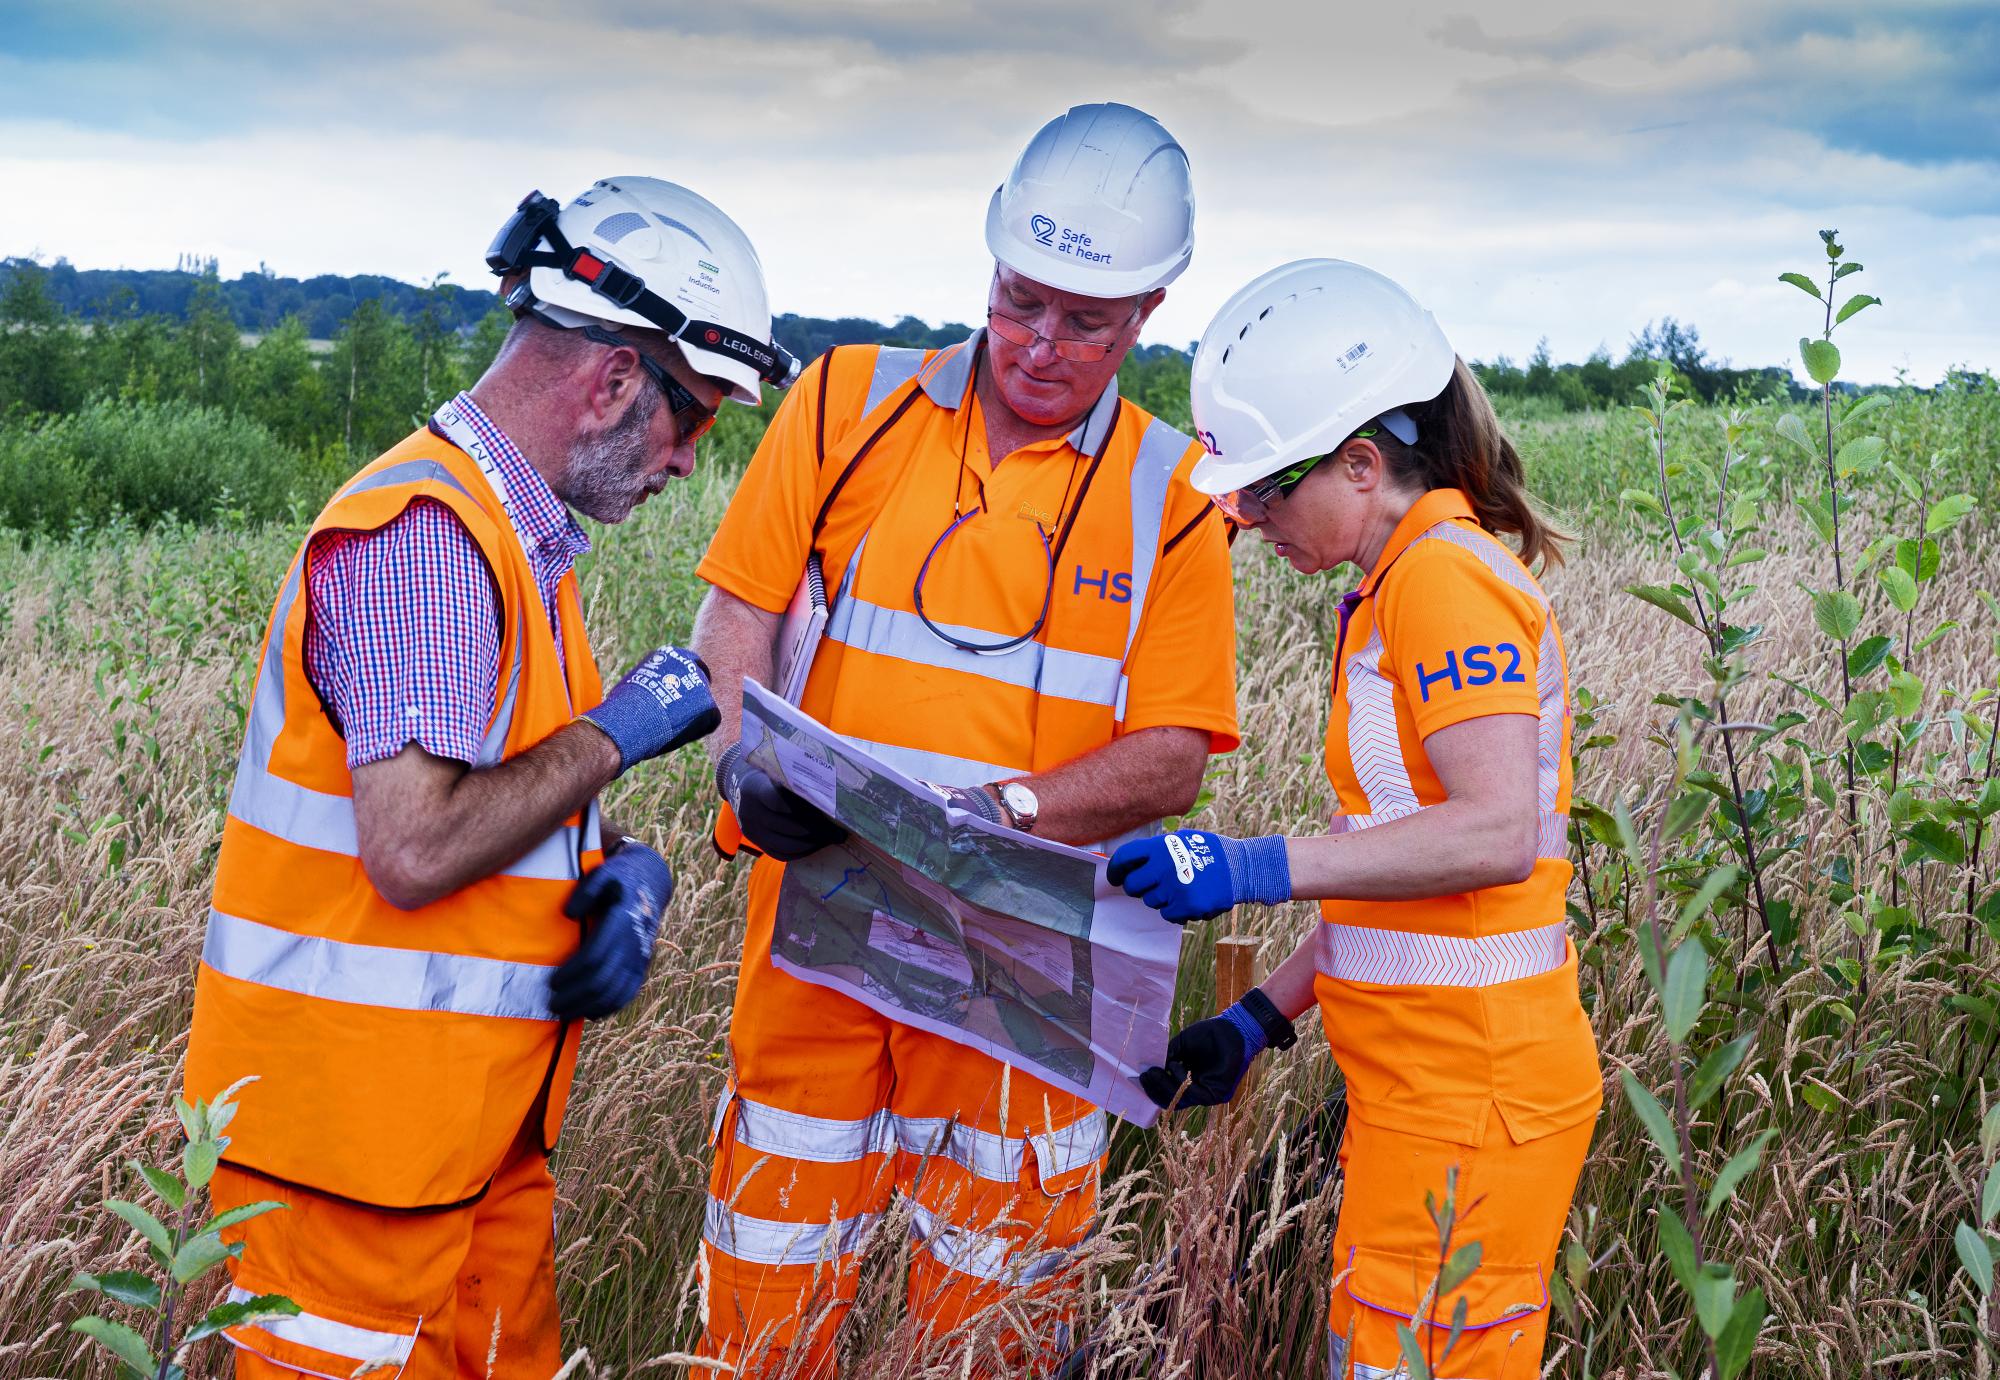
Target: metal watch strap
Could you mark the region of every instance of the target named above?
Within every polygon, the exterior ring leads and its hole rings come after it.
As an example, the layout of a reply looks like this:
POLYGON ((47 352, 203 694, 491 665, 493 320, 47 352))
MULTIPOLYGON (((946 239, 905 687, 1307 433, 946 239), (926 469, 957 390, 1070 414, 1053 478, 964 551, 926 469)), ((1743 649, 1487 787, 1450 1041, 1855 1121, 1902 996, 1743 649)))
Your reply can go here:
POLYGON ((1241 998, 1241 1004, 1258 1022, 1268 1037, 1270 1047, 1279 1050, 1289 1050, 1296 1042, 1296 1031, 1292 1022, 1282 1015, 1261 988, 1253 987, 1241 998))

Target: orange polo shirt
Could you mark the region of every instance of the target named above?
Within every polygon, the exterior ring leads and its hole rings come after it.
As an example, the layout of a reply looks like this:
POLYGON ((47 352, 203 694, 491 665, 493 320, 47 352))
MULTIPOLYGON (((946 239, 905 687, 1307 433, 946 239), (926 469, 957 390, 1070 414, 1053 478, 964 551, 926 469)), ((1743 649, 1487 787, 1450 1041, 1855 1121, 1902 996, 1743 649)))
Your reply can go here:
MULTIPOLYGON (((1530 876, 1522 883, 1409 901, 1324 901, 1323 921, 1364 930, 1445 936, 1459 954, 1470 944, 1562 923, 1570 874, 1565 825, 1571 791, 1569 694, 1562 640, 1544 593, 1512 551, 1478 526, 1462 491, 1444 488, 1426 493, 1399 523, 1356 594, 1338 639, 1325 766, 1338 800, 1337 826, 1372 827, 1447 799, 1423 743, 1438 730, 1484 715, 1519 714, 1538 718, 1537 806, 1543 846, 1530 876)), ((1594 1114, 1602 1094, 1593 1038, 1578 998, 1575 953, 1550 971, 1480 987, 1344 980, 1320 973, 1316 987, 1333 1050, 1347 1079, 1352 1112, 1372 1124, 1477 1145, 1484 1137, 1489 1110, 1497 1109, 1517 1141, 1550 1134, 1594 1114)), ((1383 952, 1412 952, 1391 937, 1383 952)))

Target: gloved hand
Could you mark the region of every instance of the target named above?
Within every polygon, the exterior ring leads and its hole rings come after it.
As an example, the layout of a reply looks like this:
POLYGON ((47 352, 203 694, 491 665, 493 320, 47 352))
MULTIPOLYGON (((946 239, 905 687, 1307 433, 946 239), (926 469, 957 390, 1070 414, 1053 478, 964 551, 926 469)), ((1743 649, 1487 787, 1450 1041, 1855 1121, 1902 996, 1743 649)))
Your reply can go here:
POLYGON ((1111 856, 1106 878, 1177 924, 1207 918, 1249 901, 1275 904, 1291 899, 1292 889, 1284 836, 1273 835, 1241 840, 1206 831, 1182 830, 1155 838, 1138 840, 1123 845, 1111 856))
POLYGON ((720 714, 709 691, 707 666, 690 651, 664 645, 647 656, 607 693, 600 704, 581 715, 603 731, 619 749, 621 774, 641 762, 706 736, 720 725, 720 714))
POLYGON ((1288 1050, 1297 1040, 1293 1026, 1258 988, 1253 988, 1244 998, 1217 1016, 1193 1024, 1170 1038, 1164 1067, 1146 1068, 1138 1077, 1143 1091, 1161 1108, 1177 1105, 1180 1109, 1228 1103, 1256 1055, 1269 1045, 1288 1050))
POLYGON ((558 1019, 601 1019, 621 1009, 637 996, 649 966, 661 918, 672 893, 673 881, 667 861, 650 848, 628 837, 614 854, 577 882, 564 906, 565 915, 588 923, 582 945, 551 977, 549 1005, 558 1019))
POLYGON ((781 862, 792 862, 847 839, 847 830, 810 803, 745 760, 740 740, 725 751, 717 766, 717 790, 730 805, 745 838, 766 855, 781 862))
POLYGON ((948 806, 975 815, 997 825, 1006 826, 1006 821, 996 800, 983 788, 970 788, 945 785, 926 781, 922 783, 944 797, 948 806))

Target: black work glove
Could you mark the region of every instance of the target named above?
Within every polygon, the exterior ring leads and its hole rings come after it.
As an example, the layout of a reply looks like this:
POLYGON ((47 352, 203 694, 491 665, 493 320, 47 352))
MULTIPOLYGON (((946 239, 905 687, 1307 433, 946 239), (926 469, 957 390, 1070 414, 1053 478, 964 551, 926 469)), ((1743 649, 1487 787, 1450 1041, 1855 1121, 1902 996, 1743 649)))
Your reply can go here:
POLYGON ((740 740, 725 751, 717 766, 718 791, 730 805, 745 839, 771 858, 783 862, 794 862, 848 838, 848 831, 816 807, 747 761, 740 740))
POLYGON ((586 934, 578 950, 551 977, 549 1008, 560 1020, 599 1019, 615 1013, 636 998, 649 968, 659 924, 674 887, 669 866, 656 851, 628 837, 617 852, 577 882, 564 906, 564 914, 587 923, 586 934))
POLYGON ((1169 1041, 1165 1066, 1146 1069, 1138 1076, 1143 1091, 1160 1107, 1188 1108, 1226 1104, 1234 1095, 1255 1056, 1267 1047, 1288 1049, 1297 1041, 1294 1029, 1259 988, 1252 988, 1240 1001, 1218 1015, 1196 1023, 1175 1034, 1169 1041))

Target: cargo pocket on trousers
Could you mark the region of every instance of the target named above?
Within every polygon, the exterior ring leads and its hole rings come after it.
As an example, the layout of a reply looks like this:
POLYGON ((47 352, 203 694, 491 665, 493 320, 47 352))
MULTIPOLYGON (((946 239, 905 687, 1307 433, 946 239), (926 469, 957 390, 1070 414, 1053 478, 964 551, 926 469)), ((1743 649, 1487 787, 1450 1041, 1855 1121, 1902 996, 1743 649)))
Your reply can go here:
POLYGON ((1094 1108, 1069 1126, 1027 1135, 1027 1156, 1035 1185, 1049 1198, 1061 1198, 1096 1184, 1108 1146, 1108 1123, 1106 1113, 1094 1108))
MULTIPOLYGON (((423 1322, 420 1316, 382 1312, 303 1297, 295 1287, 290 1291, 302 1310, 294 1316, 272 1318, 227 1329, 223 1336, 237 1348, 255 1353, 279 1365, 318 1376, 351 1376, 366 1371, 372 1380, 395 1380, 409 1363, 423 1322)), ((250 1289, 232 1287, 225 1302, 242 1304, 255 1296, 250 1289)), ((268 1292, 288 1293, 284 1283, 272 1281, 268 1292)))
POLYGON ((1496 1330, 1538 1325, 1550 1302, 1540 1267, 1531 1265, 1482 1264, 1458 1290, 1443 1294, 1419 1317, 1416 1311, 1436 1273, 1435 1261, 1416 1261, 1408 1254, 1356 1246, 1335 1269, 1347 1271, 1339 1287, 1355 1307, 1355 1362, 1392 1368, 1400 1358, 1395 1341, 1396 1325, 1409 1326, 1425 1350, 1433 1328, 1440 1377, 1458 1374, 1442 1353, 1460 1299, 1466 1303, 1465 1321, 1454 1354, 1462 1353, 1496 1330))

